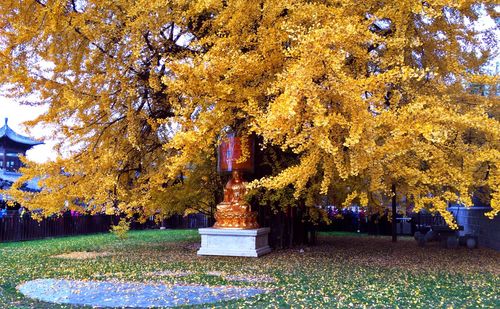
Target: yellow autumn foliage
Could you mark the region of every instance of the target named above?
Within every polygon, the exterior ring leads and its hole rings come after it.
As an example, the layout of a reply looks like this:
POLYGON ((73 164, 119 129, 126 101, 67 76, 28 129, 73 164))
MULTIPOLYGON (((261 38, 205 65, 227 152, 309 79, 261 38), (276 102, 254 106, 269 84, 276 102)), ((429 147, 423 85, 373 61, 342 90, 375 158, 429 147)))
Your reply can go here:
POLYGON ((479 68, 499 50, 493 29, 479 30, 471 25, 483 15, 497 16, 494 1, 407 1, 301 1, 269 0, 255 1, 185 0, 115 1, 5 0, 0 3, 0 82, 9 97, 32 99, 32 104, 46 104, 49 110, 35 121, 53 127, 61 155, 56 161, 43 164, 28 163, 18 184, 33 177, 42 177, 43 191, 37 195, 13 189, 8 193, 31 209, 42 208, 46 214, 59 211, 68 201, 71 208, 91 207, 95 211, 138 213, 148 215, 170 212, 178 203, 169 203, 181 179, 187 179, 213 155, 219 133, 228 125, 247 135, 254 134, 262 140, 261 148, 273 147, 297 157, 296 165, 283 165, 277 173, 254 181, 251 187, 269 190, 283 190, 293 185, 295 198, 330 196, 340 205, 356 202, 375 210, 380 209, 391 195, 391 185, 396 184, 398 197, 420 209, 426 208, 440 212, 451 226, 454 221, 446 209, 449 201, 472 205, 471 197, 477 188, 489 188, 493 217, 500 211, 499 175, 500 147, 499 101, 493 91, 483 96, 471 92, 468 85, 479 84, 492 87, 498 84, 498 77, 487 77, 479 68))

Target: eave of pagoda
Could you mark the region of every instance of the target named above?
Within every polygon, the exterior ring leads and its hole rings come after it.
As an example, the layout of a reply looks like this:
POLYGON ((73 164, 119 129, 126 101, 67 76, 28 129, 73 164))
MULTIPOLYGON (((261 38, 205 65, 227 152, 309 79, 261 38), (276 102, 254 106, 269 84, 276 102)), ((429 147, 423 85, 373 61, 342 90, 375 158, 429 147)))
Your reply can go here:
POLYGON ((23 153, 24 152, 32 147, 37 145, 44 144, 43 141, 39 141, 23 135, 16 133, 13 129, 8 126, 8 118, 5 118, 5 122, 4 126, 0 128, 0 145, 4 146, 4 148, 23 149, 23 153))

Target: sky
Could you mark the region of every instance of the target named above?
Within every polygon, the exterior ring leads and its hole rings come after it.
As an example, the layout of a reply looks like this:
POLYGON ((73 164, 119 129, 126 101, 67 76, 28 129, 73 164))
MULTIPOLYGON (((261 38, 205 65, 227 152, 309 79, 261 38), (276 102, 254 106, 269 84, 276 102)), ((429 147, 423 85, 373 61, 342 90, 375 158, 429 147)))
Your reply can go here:
POLYGON ((27 152, 27 158, 37 162, 45 162, 56 158, 56 154, 54 150, 54 142, 44 137, 50 134, 50 131, 42 127, 38 126, 32 128, 30 132, 22 125, 23 122, 34 119, 46 110, 42 107, 24 106, 8 98, 0 96, 0 126, 4 126, 4 119, 8 117, 8 125, 15 131, 20 134, 37 139, 41 139, 45 141, 45 144, 36 146, 27 152))

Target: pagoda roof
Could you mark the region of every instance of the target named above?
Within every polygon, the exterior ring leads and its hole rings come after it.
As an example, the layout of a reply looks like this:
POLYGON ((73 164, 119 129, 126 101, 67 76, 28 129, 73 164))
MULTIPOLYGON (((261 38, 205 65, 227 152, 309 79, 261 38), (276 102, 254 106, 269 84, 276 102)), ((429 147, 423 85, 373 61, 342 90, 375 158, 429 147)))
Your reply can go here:
POLYGON ((40 141, 21 135, 17 133, 12 129, 8 126, 8 118, 5 118, 5 122, 4 126, 0 128, 0 139, 5 137, 13 141, 14 142, 22 144, 29 146, 33 146, 43 144, 45 144, 41 141, 40 141))
MULTIPOLYGON (((6 190, 10 188, 14 182, 18 180, 23 174, 16 172, 7 171, 3 169, 0 169, 0 190, 6 190)), ((40 178, 35 178, 30 180, 23 184, 21 190, 25 191, 34 192, 40 192, 41 190, 39 183, 40 178)), ((4 201, 11 200, 11 196, 0 194, 0 201, 4 201)))

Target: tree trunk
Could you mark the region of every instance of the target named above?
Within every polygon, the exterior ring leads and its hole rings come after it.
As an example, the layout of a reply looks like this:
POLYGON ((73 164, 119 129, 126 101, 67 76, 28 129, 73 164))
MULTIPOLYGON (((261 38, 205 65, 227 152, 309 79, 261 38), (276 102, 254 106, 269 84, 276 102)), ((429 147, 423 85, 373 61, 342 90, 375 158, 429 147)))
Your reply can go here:
POLYGON ((261 206, 259 209, 259 223, 261 227, 270 227, 271 229, 269 237, 269 242, 270 246, 276 249, 290 248, 295 246, 310 245, 315 244, 316 237, 316 233, 313 225, 307 222, 306 214, 305 211, 296 207, 290 207, 285 210, 275 213, 267 206, 261 206))
POLYGON ((392 199, 392 242, 397 242, 397 230, 396 211, 397 213, 396 206, 396 186, 394 183, 392 186, 392 194, 393 192, 392 199))

